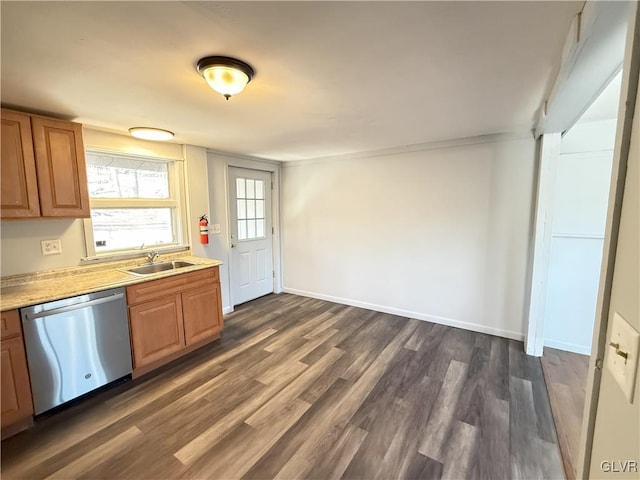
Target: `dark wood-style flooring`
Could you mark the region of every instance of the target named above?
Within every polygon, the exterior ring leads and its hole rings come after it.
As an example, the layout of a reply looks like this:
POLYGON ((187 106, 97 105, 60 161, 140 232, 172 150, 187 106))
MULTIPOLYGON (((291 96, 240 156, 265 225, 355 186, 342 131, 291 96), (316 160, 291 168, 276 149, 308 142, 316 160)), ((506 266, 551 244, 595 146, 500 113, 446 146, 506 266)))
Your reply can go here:
POLYGON ((243 305, 227 318, 222 340, 149 378, 126 383, 41 421, 32 429, 2 443, 2 478, 154 478, 249 478, 458 479, 563 478, 562 466, 547 392, 539 359, 524 355, 522 343, 439 325, 293 295, 271 295, 243 305))
POLYGON ((541 362, 548 390, 553 415, 555 422, 566 476, 567 480, 574 480, 577 476, 579 446, 582 424, 589 360, 589 356, 554 349, 545 346, 541 362))

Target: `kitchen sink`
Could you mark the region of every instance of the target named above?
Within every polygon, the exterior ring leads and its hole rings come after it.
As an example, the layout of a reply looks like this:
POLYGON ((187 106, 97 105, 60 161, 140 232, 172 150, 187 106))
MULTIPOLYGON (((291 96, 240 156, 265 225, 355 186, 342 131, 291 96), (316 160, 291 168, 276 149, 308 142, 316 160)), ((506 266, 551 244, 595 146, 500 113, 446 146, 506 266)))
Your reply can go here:
POLYGON ((148 275, 161 272, 183 268, 191 266, 196 265, 195 263, 184 261, 172 261, 170 262, 165 262, 149 264, 144 265, 126 270, 126 272, 131 273, 135 275, 148 275))

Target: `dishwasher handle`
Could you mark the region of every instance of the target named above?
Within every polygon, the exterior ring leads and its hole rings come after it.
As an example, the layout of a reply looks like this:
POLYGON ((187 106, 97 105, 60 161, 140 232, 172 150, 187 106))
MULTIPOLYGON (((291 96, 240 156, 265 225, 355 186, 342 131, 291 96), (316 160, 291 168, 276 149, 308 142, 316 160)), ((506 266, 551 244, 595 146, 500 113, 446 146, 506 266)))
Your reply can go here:
POLYGON ((71 305, 43 311, 35 313, 30 313, 26 314, 26 320, 33 320, 39 318, 58 314, 81 309, 116 300, 124 297, 124 292, 112 295, 71 305))

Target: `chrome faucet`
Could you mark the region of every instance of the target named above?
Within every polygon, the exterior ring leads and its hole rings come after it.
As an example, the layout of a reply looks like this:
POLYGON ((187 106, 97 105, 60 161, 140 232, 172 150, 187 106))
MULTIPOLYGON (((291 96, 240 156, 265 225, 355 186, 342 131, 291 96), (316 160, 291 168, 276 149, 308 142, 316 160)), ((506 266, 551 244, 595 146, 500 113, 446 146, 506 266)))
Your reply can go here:
POLYGON ((148 262, 151 264, 153 264, 154 260, 159 257, 159 252, 155 250, 151 250, 147 255, 148 262))

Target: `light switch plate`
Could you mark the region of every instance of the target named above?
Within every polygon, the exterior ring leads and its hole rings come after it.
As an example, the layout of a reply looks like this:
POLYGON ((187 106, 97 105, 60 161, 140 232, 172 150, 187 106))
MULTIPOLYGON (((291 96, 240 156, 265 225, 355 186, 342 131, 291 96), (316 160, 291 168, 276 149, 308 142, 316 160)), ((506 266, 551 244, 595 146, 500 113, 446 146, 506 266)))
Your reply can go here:
POLYGON ((220 224, 212 224, 211 227, 210 233, 215 234, 220 234, 221 230, 221 228, 220 224))
POLYGON ((61 243, 60 239, 54 239, 52 240, 45 240, 41 241, 41 251, 43 256, 50 255, 57 255, 62 253, 61 247, 61 243))
POLYGON ((632 403, 638 363, 638 355, 640 347, 640 334, 619 314, 615 312, 613 318, 611 333, 608 343, 607 352, 607 367, 622 390, 630 403, 632 403))

